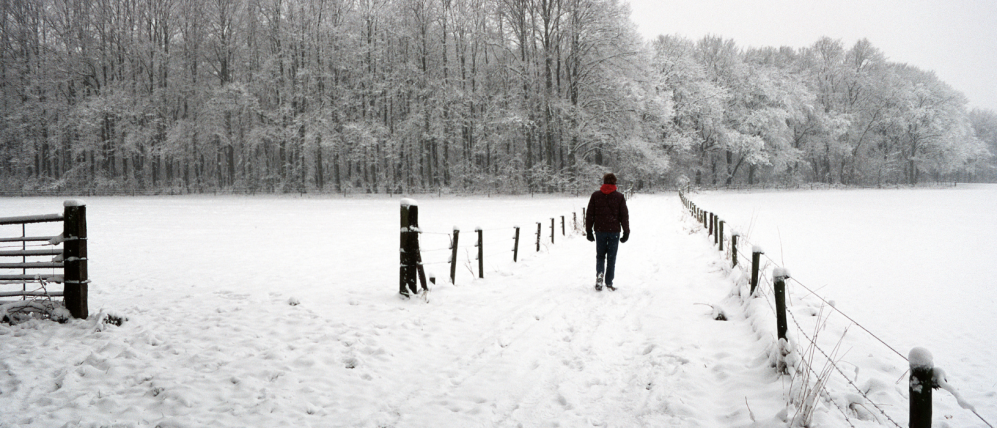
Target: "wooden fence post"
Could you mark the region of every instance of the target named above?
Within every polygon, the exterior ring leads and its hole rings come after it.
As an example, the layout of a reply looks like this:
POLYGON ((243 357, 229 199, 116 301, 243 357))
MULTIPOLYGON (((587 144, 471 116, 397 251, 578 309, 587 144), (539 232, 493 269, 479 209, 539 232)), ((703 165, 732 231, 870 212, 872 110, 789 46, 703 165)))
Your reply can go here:
POLYGON ((551 243, 554 244, 555 240, 555 218, 551 218, 551 243))
POLYGON ((455 277, 457 257, 457 253, 459 237, 459 228, 455 226, 453 230, 453 237, 451 251, 452 249, 450 263, 451 261, 450 271, 451 283, 455 285, 455 277))
POLYGON ((719 251, 723 252, 724 248, 724 221, 719 219, 718 224, 717 240, 719 247, 719 251))
POLYGON ((758 284, 758 275, 760 260, 760 255, 764 253, 759 246, 754 246, 752 252, 751 285, 750 289, 749 296, 753 296, 758 284))
POLYGON ((573 212, 573 230, 576 231, 578 230, 577 213, 578 212, 573 212))
POLYGON ((923 348, 915 347, 909 353, 910 374, 909 385, 909 428, 930 428, 932 415, 932 390, 934 386, 933 373, 933 358, 929 351, 923 348))
POLYGON ((781 268, 775 268, 773 274, 773 285, 775 297, 775 301, 777 320, 777 331, 778 339, 786 339, 786 335, 788 328, 786 312, 785 285, 785 281, 789 276, 788 270, 781 268))
POLYGON ((708 236, 714 234, 714 215, 711 211, 708 216, 708 236))
POLYGON ((718 216, 714 216, 713 220, 714 224, 713 226, 714 232, 714 244, 719 246, 721 241, 720 224, 720 220, 718 216))
POLYGON ((425 274, 421 267, 421 258, 418 237, 419 232, 418 221, 418 206, 415 200, 404 197, 401 201, 400 263, 400 284, 399 293, 408 298, 410 289, 412 293, 418 293, 417 279, 421 280, 423 289, 426 289, 425 274))
POLYGON ((520 227, 515 225, 514 230, 514 240, 513 259, 514 263, 517 262, 520 231, 520 227))
POLYGON ((88 317, 88 269, 87 244, 86 205, 80 201, 69 200, 64 202, 64 229, 63 233, 64 239, 63 253, 64 271, 64 304, 73 317, 83 319, 88 317))
POLYGON ((737 232, 732 232, 731 235, 732 236, 731 241, 732 263, 732 267, 736 267, 738 263, 737 246, 738 238, 739 236, 737 232))
POLYGON ((539 252, 540 250, 541 228, 541 222, 537 222, 536 245, 536 251, 539 252))
POLYGON ((477 244, 478 250, 478 256, 479 274, 479 278, 483 278, 483 253, 484 255, 483 248, 483 231, 480 227, 476 229, 478 240, 477 244))
POLYGON ((563 216, 560 216, 561 220, 562 236, 566 236, 565 225, 565 216, 561 215, 563 216))

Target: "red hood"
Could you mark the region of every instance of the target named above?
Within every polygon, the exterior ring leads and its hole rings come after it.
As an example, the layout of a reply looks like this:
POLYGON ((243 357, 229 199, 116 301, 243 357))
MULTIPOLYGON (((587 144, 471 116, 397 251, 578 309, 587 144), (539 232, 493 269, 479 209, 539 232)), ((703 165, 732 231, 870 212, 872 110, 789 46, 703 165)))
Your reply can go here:
POLYGON ((600 191, 603 193, 608 195, 617 190, 617 186, 612 184, 605 184, 601 186, 600 191))

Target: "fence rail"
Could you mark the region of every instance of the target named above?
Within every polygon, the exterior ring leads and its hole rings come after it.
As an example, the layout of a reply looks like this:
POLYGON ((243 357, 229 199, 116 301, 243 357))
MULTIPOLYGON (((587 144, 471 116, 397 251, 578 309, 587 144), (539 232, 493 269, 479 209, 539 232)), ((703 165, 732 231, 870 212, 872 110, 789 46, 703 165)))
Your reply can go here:
POLYGON ((20 258, 20 262, 0 261, 0 285, 22 285, 20 290, 0 289, 0 297, 20 297, 21 301, 0 301, 0 318, 7 317, 10 312, 20 309, 30 309, 37 305, 24 305, 26 299, 62 297, 65 308, 76 318, 88 318, 87 295, 89 281, 87 269, 87 234, 85 205, 78 201, 64 201, 64 212, 60 214, 32 215, 0 218, 0 226, 21 226, 21 236, 0 237, 0 243, 19 244, 11 249, 0 250, 0 258, 20 258), (27 225, 62 222, 62 234, 55 236, 28 236, 27 225), (62 283, 62 290, 48 290, 49 283, 62 283), (48 246, 53 248, 29 249, 28 242, 44 242, 44 244, 32 244, 31 247, 48 246), (51 261, 37 260, 37 257, 53 257, 51 261), (37 289, 28 289, 28 284, 40 284, 37 289), (52 270, 44 273, 29 273, 28 271, 52 270))

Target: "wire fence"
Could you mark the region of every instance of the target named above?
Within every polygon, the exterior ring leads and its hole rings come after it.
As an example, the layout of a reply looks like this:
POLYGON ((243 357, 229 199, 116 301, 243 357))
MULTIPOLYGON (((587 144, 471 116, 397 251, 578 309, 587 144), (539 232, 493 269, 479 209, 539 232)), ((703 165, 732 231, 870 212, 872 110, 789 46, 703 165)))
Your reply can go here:
MULTIPOLYGON (((472 277, 484 278, 486 271, 501 269, 496 263, 514 263, 523 259, 524 255, 547 250, 561 239, 584 233, 585 208, 583 208, 580 216, 578 210, 566 215, 554 216, 526 227, 514 226, 478 227, 471 231, 462 231, 456 225, 450 233, 435 230, 426 230, 417 226, 410 228, 404 226, 401 233, 414 232, 420 237, 417 250, 419 254, 415 263, 419 269, 449 266, 448 275, 452 284, 456 285, 458 281, 458 272, 467 271, 472 277)), ((431 281, 438 278, 437 272, 426 271, 431 281)), ((402 267, 408 266, 403 255, 402 267)))
MULTIPOLYGON (((717 244, 724 252, 726 259, 732 261, 732 269, 739 269, 742 277, 749 274, 744 268, 751 269, 750 275, 753 279, 757 273, 757 284, 750 284, 755 287, 751 292, 751 296, 775 295, 775 286, 770 278, 777 269, 785 269, 755 245, 746 237, 733 232, 724 231, 723 222, 714 213, 704 210, 691 201, 684 193, 680 192, 680 198, 690 214, 707 230, 717 244), (760 266, 752 265, 754 253, 760 254, 760 266), (751 247, 751 255, 746 254, 743 249, 751 247), (747 260, 748 264, 741 263, 740 260, 747 260), (737 244, 734 248, 735 236, 737 244)), ((848 410, 853 404, 843 405, 834 401, 827 385, 827 378, 832 372, 838 374, 864 401, 861 405, 870 405, 892 425, 901 428, 900 424, 896 421, 843 371, 836 357, 840 340, 830 352, 818 344, 817 326, 821 324, 820 315, 815 323, 813 335, 807 335, 807 330, 796 317, 794 311, 786 310, 798 336, 803 338, 803 343, 795 342, 795 352, 804 357, 797 360, 803 367, 797 367, 797 374, 815 375, 817 379, 811 387, 822 391, 835 408, 840 411, 849 425, 853 426, 848 410), (814 367, 817 353, 821 356, 826 370, 818 370, 814 367)), ((850 316, 842 311, 812 288, 791 276, 787 280, 805 290, 821 302, 821 313, 825 307, 840 315, 867 334, 878 343, 909 364, 908 357, 850 316)), ((777 316, 777 309, 770 299, 762 299, 767 302, 773 316, 777 316)), ((994 426, 973 409, 969 409, 984 423, 991 428, 994 426)), ((787 299, 793 294, 787 292, 787 299)))

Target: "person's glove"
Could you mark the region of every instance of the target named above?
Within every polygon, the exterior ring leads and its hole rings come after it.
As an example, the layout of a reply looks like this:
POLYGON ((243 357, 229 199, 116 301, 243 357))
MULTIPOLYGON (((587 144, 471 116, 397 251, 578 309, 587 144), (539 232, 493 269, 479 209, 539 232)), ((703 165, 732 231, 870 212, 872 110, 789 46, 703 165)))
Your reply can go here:
POLYGON ((595 240, 594 236, 592 231, 587 231, 586 234, 586 239, 591 242, 594 242, 595 240))
POLYGON ((626 243, 629 238, 629 232, 624 232, 620 240, 621 243, 626 243))

